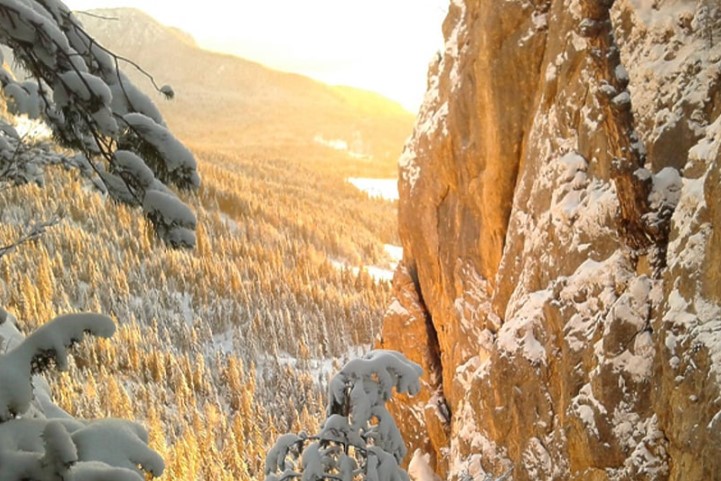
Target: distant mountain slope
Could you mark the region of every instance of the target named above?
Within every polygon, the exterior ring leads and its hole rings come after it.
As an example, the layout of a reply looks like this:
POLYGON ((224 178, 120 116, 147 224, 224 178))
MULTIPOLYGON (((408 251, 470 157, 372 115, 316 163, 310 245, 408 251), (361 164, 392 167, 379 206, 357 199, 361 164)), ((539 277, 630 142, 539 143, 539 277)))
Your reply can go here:
MULTIPOLYGON (((378 171, 377 175, 395 175, 396 162, 406 138, 412 131, 413 116, 396 103, 376 94, 346 87, 331 87, 299 75, 280 72, 243 59, 200 49, 187 34, 161 24, 142 12, 134 9, 109 9, 92 12, 106 18, 80 16, 85 26, 101 44, 132 59, 151 73, 160 84, 171 83, 177 95, 176 100, 160 105, 175 132, 192 144, 207 147, 240 149, 252 154, 314 158, 331 149, 319 143, 318 139, 343 140, 354 152, 354 159, 378 171)), ((126 72, 146 90, 151 89, 149 82, 141 79, 139 73, 128 65, 126 72)))

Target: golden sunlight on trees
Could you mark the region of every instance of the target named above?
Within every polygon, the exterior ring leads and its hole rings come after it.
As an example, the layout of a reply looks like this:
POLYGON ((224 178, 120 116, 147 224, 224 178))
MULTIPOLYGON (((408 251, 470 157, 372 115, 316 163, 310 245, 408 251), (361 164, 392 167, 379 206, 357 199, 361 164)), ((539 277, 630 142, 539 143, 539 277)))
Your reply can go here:
POLYGON ((198 250, 181 252, 168 249, 154 237, 148 223, 126 206, 106 200, 84 187, 76 171, 51 166, 44 189, 29 184, 4 190, 1 199, 0 245, 18 235, 18 220, 45 218, 64 205, 62 220, 37 243, 29 243, 13 254, 13 264, 0 263, 0 303, 16 314, 24 329, 35 329, 43 319, 81 307, 111 314, 120 324, 114 341, 82 345, 68 372, 55 375, 54 398, 71 414, 82 417, 113 416, 138 419, 148 427, 151 447, 163 455, 167 466, 163 479, 256 479, 261 476, 264 456, 275 434, 298 428, 315 429, 320 415, 327 374, 318 371, 317 360, 344 355, 349 340, 367 345, 388 301, 389 285, 373 281, 367 274, 333 266, 329 259, 345 259, 348 265, 383 262, 382 242, 397 243, 396 234, 386 226, 394 211, 390 203, 366 199, 348 186, 336 184, 313 190, 305 186, 324 182, 321 175, 305 171, 283 173, 292 195, 278 191, 266 170, 286 172, 281 162, 254 162, 213 153, 201 166, 205 187, 185 199, 199 216, 198 250), (347 213, 358 202, 365 206, 356 219, 349 219, 347 213), (299 359, 298 368, 284 364, 283 355, 299 359), (356 222, 354 229, 338 226, 356 222), (369 251, 365 245, 381 246, 369 251))

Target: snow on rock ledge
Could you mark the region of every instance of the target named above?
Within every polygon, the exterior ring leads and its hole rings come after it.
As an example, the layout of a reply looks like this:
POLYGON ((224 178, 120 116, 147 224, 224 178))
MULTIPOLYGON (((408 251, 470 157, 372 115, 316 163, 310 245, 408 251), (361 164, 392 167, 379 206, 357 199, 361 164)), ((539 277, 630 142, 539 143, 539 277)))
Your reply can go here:
POLYGON ((446 47, 430 68, 428 93, 414 133, 401 158, 399 215, 404 258, 394 280, 395 299, 384 323, 382 346, 401 351, 425 365, 428 396, 398 408, 414 444, 441 477, 453 480, 507 473, 515 481, 555 479, 678 481, 714 479, 721 470, 721 375, 721 189, 721 74, 721 42, 708 40, 721 38, 721 5, 693 0, 617 0, 610 15, 622 62, 609 70, 614 79, 600 79, 585 14, 593 3, 580 0, 527 1, 453 0, 444 27, 446 47), (670 230, 669 241, 659 241, 652 252, 631 251, 618 221, 619 197, 613 148, 626 130, 610 123, 605 105, 618 109, 632 107, 639 136, 630 143, 648 153, 647 164, 631 172, 649 187, 647 223, 670 230), (442 405, 447 413, 442 422, 425 408, 431 404, 442 405), (655 255, 662 255, 667 267, 656 268, 655 255))

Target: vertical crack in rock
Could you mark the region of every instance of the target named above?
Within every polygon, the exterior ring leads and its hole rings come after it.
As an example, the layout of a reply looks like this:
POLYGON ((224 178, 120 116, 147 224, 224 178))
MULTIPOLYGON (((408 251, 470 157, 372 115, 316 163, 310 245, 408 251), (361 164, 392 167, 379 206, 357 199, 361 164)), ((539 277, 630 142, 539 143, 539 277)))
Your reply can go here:
POLYGON ((405 427, 405 440, 411 447, 411 454, 417 448, 431 456, 431 465, 441 472, 445 469, 443 462, 437 455, 448 443, 450 432, 450 412, 443 393, 441 356, 437 333, 430 314, 427 309, 418 280, 416 266, 405 259, 399 265, 393 279, 394 299, 385 313, 382 332, 377 344, 381 348, 401 351, 408 357, 422 367, 424 372, 422 378, 423 388, 420 394, 411 399, 405 396, 401 396, 391 404, 391 410, 401 426, 405 427))
POLYGON ((649 199, 653 186, 652 175, 644 168, 646 161, 645 148, 636 131, 626 71, 621 62, 620 52, 615 40, 611 15, 611 9, 615 0, 584 0, 579 3, 583 19, 579 27, 580 34, 590 42, 591 74, 599 84, 597 99, 603 113, 603 127, 607 134, 609 152, 613 159, 611 176, 615 184, 620 208, 619 230, 626 244, 640 254, 645 254, 652 246, 652 264, 657 277, 666 264, 666 254, 672 209, 665 208, 658 212, 652 212, 649 199))
POLYGON ((384 322, 384 345, 417 355, 437 377, 428 380, 426 398, 404 405, 403 425, 413 447, 430 454, 437 473, 450 480, 510 474, 515 481, 587 479, 591 480, 698 481, 713 479, 720 462, 712 456, 721 447, 721 342, 720 205, 718 192, 721 139, 721 42, 709 44, 708 37, 721 38, 721 5, 709 0, 551 0, 453 0, 444 27, 446 46, 431 70, 429 89, 415 132, 401 159, 399 230, 406 258, 394 281, 396 297, 384 322))

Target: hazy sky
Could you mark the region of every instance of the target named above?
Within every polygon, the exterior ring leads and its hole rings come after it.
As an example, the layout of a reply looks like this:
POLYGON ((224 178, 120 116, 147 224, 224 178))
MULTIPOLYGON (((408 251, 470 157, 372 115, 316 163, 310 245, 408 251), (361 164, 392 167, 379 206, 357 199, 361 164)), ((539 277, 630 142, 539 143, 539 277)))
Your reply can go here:
POLYGON ((65 0, 68 7, 78 10, 102 7, 130 6, 142 9, 165 24, 178 27, 192 34, 203 48, 233 53, 278 69, 301 73, 328 83, 349 85, 376 91, 400 102, 412 111, 417 109, 425 89, 427 66, 434 52, 442 47, 441 25, 447 9, 448 0, 212 0, 190 1, 166 0, 65 0))

